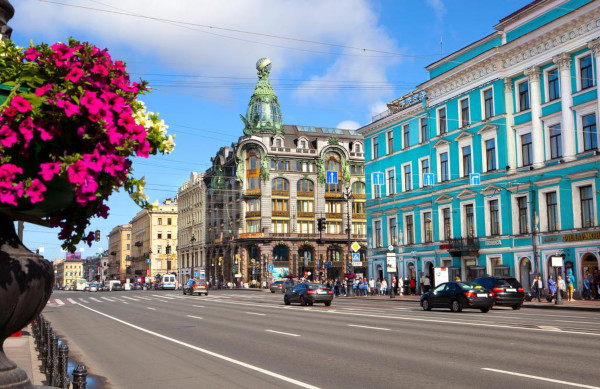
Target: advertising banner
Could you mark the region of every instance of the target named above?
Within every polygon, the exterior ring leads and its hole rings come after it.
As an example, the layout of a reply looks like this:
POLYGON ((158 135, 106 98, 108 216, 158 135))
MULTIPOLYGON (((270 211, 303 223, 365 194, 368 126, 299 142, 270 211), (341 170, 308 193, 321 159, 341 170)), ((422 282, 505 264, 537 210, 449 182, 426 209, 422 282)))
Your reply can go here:
POLYGON ((397 272, 396 261, 396 254, 393 252, 389 252, 386 254, 387 262, 387 271, 388 273, 392 272, 391 273, 397 272))

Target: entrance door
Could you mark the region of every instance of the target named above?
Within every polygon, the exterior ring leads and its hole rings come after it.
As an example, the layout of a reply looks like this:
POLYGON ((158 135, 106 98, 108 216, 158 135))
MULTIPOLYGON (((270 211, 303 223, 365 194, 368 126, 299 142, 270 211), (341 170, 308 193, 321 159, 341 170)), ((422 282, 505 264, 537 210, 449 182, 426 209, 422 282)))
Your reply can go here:
POLYGON ((435 282, 435 276, 434 267, 432 262, 428 262, 427 266, 426 267, 427 270, 426 273, 430 279, 431 285, 436 285, 435 282))
POLYGON ((589 253, 582 258, 582 267, 581 272, 582 270, 581 277, 582 281, 587 275, 592 274, 593 274, 595 270, 598 270, 598 260, 593 254, 589 253))
POLYGON ((531 274, 531 263, 529 259, 525 257, 520 260, 519 270, 520 268, 520 282, 526 291, 530 291, 531 283, 532 285, 531 274))
POLYGON ((379 264, 378 263, 376 272, 377 276, 377 279, 382 280, 384 276, 383 270, 381 265, 379 264))

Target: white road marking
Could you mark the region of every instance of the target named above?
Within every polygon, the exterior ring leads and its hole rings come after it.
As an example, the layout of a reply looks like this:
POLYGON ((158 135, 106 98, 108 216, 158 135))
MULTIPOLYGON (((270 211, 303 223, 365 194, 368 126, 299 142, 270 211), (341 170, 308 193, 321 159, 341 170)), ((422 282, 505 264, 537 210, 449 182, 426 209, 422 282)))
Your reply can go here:
POLYGON ((176 298, 166 296, 158 295, 153 295, 151 296, 167 299, 174 299, 176 298))
POLYGON ((204 319, 201 317, 191 315, 187 315, 187 317, 199 319, 204 319))
POLYGON ((308 389, 319 389, 318 387, 274 372, 225 356, 184 342, 146 329, 135 325, 86 306, 80 305, 84 308, 101 315, 125 325, 146 333, 189 348, 214 357, 246 368, 281 380, 308 389))
POLYGON ((201 305, 193 305, 193 307, 200 308, 205 308, 205 306, 201 305))
POLYGON ((562 330, 556 327, 550 326, 540 326, 542 325, 538 326, 542 329, 550 331, 562 331, 562 330))
POLYGON ((275 333, 284 335, 296 337, 300 337, 302 335, 296 334, 295 334, 283 332, 272 330, 264 330, 267 332, 275 333))
POLYGON ((348 324, 348 326, 353 327, 364 328, 369 329, 382 330, 386 331, 390 331, 392 329, 378 327, 374 327, 368 326, 358 325, 348 324))
POLYGON ((123 304, 130 304, 128 302, 122 301, 123 304))
POLYGON ((127 296, 123 296, 123 298, 128 299, 134 301, 140 301, 136 298, 128 297, 127 296))
POLYGON ((112 302, 114 302, 114 300, 110 298, 105 297, 101 297, 102 299, 112 302))
POLYGON ((102 301, 93 297, 90 297, 90 299, 95 301, 98 302, 102 302, 102 301))
POLYGON ((65 304, 62 300, 58 299, 55 299, 55 303, 59 305, 65 305, 65 304))
POLYGON ((253 312, 245 312, 246 314, 253 315, 262 316, 266 316, 266 314, 253 312))
POLYGON ((67 298, 68 301, 72 304, 80 304, 77 302, 71 298, 67 298))
POLYGON ((542 377, 513 372, 501 370, 490 368, 481 368, 483 370, 500 373, 517 376, 527 378, 550 382, 571 386, 584 388, 595 389, 600 389, 600 387, 581 384, 542 377))
POLYGON ((88 301, 82 298, 78 299, 82 302, 87 304, 88 302, 88 301))
POLYGON ((579 321, 561 320, 555 320, 553 321, 560 322, 574 323, 581 324, 593 324, 595 325, 599 323, 597 322, 593 322, 579 321))
POLYGON ((147 307, 147 309, 153 310, 157 310, 156 309, 151 307, 147 307))

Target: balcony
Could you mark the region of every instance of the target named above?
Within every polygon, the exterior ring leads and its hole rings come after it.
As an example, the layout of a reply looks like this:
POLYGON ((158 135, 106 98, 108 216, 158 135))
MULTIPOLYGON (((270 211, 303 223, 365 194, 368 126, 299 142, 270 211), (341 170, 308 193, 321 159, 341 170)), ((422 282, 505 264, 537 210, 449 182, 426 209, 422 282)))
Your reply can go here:
POLYGON ((314 212, 299 212, 301 211, 297 212, 297 218, 314 218, 314 212))
POLYGON ((366 213, 352 213, 352 219, 366 219, 366 213))
POLYGON ((289 217, 289 211, 272 211, 272 216, 275 217, 289 217))
POLYGON ((250 211, 246 212, 246 218, 252 218, 261 217, 261 211, 250 211))
POLYGON ((272 190, 272 196, 289 197, 289 189, 288 191, 284 190, 272 190))
POLYGON ((246 189, 244 192, 244 196, 249 197, 257 197, 261 196, 261 189, 259 188, 255 188, 257 189, 246 189))
POLYGON ((362 199, 362 200, 366 199, 366 195, 364 194, 352 194, 353 199, 362 199))
POLYGON ((453 256, 460 256, 464 254, 474 253, 473 254, 478 253, 480 246, 479 238, 470 237, 466 238, 448 239, 448 252, 453 256))
POLYGON ((308 154, 316 154, 317 151, 313 149, 307 149, 297 148, 296 151, 297 153, 308 154))
POLYGON ((364 153, 360 152, 351 152, 350 155, 351 157, 355 157, 364 158, 364 153))
POLYGON ((314 196, 314 191, 298 191, 297 193, 297 197, 309 197, 313 198, 314 196))
POLYGON ((336 192, 326 191, 325 194, 325 198, 328 199, 338 199, 342 200, 343 198, 343 196, 341 192, 336 192))
POLYGON ((325 215, 326 219, 342 219, 343 215, 342 213, 332 212, 326 212, 325 215))

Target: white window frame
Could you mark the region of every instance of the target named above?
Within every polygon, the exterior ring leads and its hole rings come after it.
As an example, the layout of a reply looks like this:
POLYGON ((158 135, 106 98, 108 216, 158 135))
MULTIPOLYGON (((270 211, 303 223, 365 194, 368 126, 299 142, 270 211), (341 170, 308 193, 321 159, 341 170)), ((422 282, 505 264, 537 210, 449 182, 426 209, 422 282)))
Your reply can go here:
MULTIPOLYGON (((484 205, 485 227, 485 236, 491 236, 491 225, 490 227, 491 219, 491 215, 489 207, 489 203, 493 200, 498 200, 498 208, 499 230, 499 235, 503 235, 502 211, 502 200, 500 194, 488 197, 485 197, 484 201, 485 207, 484 205)), ((493 235, 496 236, 498 235, 493 235)))
POLYGON ((471 105, 470 98, 471 97, 468 96, 461 98, 458 101, 458 118, 459 128, 463 128, 471 124, 472 123, 471 116, 471 105), (462 115, 461 102, 465 100, 469 101, 468 102, 468 118, 469 124, 465 125, 466 124, 462 122, 462 115))
POLYGON ((494 128, 494 130, 487 131, 481 135, 481 142, 482 168, 483 172, 489 172, 487 164, 487 154, 486 141, 494 139, 495 143, 495 155, 496 167, 496 171, 500 170, 498 155, 498 143, 497 132, 494 128))
MULTIPOLYGON (((427 123, 427 131, 429 135, 430 133, 430 121, 428 116, 426 115, 422 116, 421 115, 418 119, 419 140, 419 143, 424 143, 425 141, 422 136, 422 131, 421 123, 423 119, 425 119, 427 123)), ((428 139, 429 140, 431 137, 428 138, 428 139)))
POLYGON ((459 170, 460 178, 469 177, 464 175, 463 152, 463 147, 470 146, 471 152, 471 169, 473 173, 474 171, 474 160, 473 156, 474 152, 473 145, 473 139, 474 138, 470 137, 465 139, 461 139, 458 143, 459 154, 459 170))
POLYGON ((441 146, 436 149, 436 155, 437 159, 436 163, 437 171, 437 182, 439 183, 443 182, 442 180, 441 165, 441 154, 446 153, 448 153, 448 174, 449 178, 448 182, 452 180, 451 171, 451 157, 449 145, 443 145, 445 146, 441 146))
POLYGON ((364 148, 361 142, 354 142, 353 149, 355 153, 360 153, 364 152, 364 148))
POLYGON ((390 152, 389 148, 388 139, 388 134, 391 133, 392 135, 392 148, 394 143, 395 138, 394 129, 390 129, 390 130, 385 131, 385 143, 386 155, 388 155, 392 152, 397 151, 396 149, 390 152))
MULTIPOLYGON (((529 127, 525 127, 515 130, 517 149, 517 166, 519 167, 523 167, 522 143, 521 139, 522 135, 528 134, 528 133, 532 134, 532 163, 533 163, 533 150, 535 146, 533 142, 533 135, 532 133, 533 131, 532 127, 528 126, 529 127)), ((530 166, 532 165, 527 165, 530 166)))
POLYGON ((378 248, 376 245, 377 241, 376 236, 376 230, 375 226, 377 221, 379 221, 381 225, 382 230, 381 231, 382 235, 380 240, 381 242, 382 248, 384 244, 384 235, 383 237, 384 229, 383 231, 384 226, 383 221, 381 217, 377 218, 372 219, 372 224, 373 244, 373 248, 378 248))
POLYGON ((583 124, 583 117, 591 114, 595 114, 596 120, 597 143, 600 147, 600 134, 598 124, 599 126, 598 120, 599 116, 597 110, 598 105, 596 100, 577 107, 575 111, 576 111, 577 141, 577 153, 584 152, 583 124))
POLYGON ((547 207, 546 194, 552 192, 556 192, 557 198, 557 230, 561 230, 561 225, 562 225, 560 212, 561 208, 560 195, 560 186, 552 186, 543 188, 538 190, 539 207, 539 213, 540 231, 545 232, 549 231, 548 226, 547 207))
POLYGON ((414 216, 414 212, 407 212, 402 215, 403 233, 404 244, 408 244, 407 231, 407 226, 406 219, 407 221, 407 216, 412 216, 413 222, 413 237, 412 241, 413 241, 412 245, 417 244, 416 237, 416 229, 417 221, 416 221, 414 216))
POLYGON ((420 230, 420 239, 421 237, 420 243, 426 243, 425 240, 425 231, 424 214, 428 212, 432 213, 431 214, 431 242, 427 243, 431 243, 435 241, 434 234, 434 214, 432 208, 428 208, 426 209, 420 210, 420 217, 419 224, 422 226, 420 230))
POLYGON ((372 137, 371 138, 371 149, 372 153, 371 155, 371 159, 374 160, 381 158, 381 155, 379 155, 379 134, 377 134, 372 137), (377 142, 374 141, 377 140, 377 142), (377 148, 376 146, 377 143, 377 148))
POLYGON ((279 136, 275 136, 273 139, 273 145, 271 146, 276 147, 285 148, 285 139, 283 137, 279 136), (276 146, 277 142, 277 140, 280 140, 281 142, 281 146, 276 146))
POLYGON ((409 190, 409 189, 406 188, 404 178, 404 169, 406 166, 410 166, 411 172, 411 186, 410 190, 414 189, 414 180, 412 177, 414 173, 412 165, 412 162, 406 162, 408 163, 401 164, 401 170, 402 192, 405 192, 409 190))
POLYGON ((454 220, 452 203, 448 203, 446 204, 442 204, 438 206, 438 234, 439 232, 438 238, 439 242, 444 240, 444 217, 443 213, 444 209, 450 209, 450 238, 454 237, 453 218, 454 220))
POLYGON ((491 85, 485 87, 480 90, 481 108, 481 120, 484 121, 488 120, 496 116, 495 109, 495 94, 494 87, 495 86, 491 85), (488 118, 485 117, 485 104, 484 93, 488 90, 492 90, 492 115, 488 118))
POLYGON ((581 83, 582 78, 580 68, 580 60, 584 57, 591 56, 592 74, 593 79, 592 82, 592 87, 585 89, 589 91, 594 90, 593 86, 597 85, 596 75, 596 71, 595 67, 596 67, 594 55, 592 51, 587 51, 574 57, 573 60, 575 65, 576 77, 576 91, 582 91, 582 81, 581 83))
POLYGON ((419 181, 419 188, 423 188, 424 186, 424 178, 422 172, 422 161, 427 160, 429 160, 429 173, 432 173, 432 168, 430 158, 428 155, 427 157, 423 157, 418 159, 418 167, 419 171, 418 172, 419 178, 418 183, 419 181))
MULTIPOLYGON (((544 139, 544 143, 545 161, 552 161, 551 149, 550 140, 550 127, 552 126, 559 125, 561 130, 561 150, 563 155, 558 158, 553 160, 558 160, 563 158, 564 154, 565 146, 565 140, 562 122, 562 117, 560 112, 559 112, 546 117, 543 123, 544 139)), ((534 146, 532 137, 532 151, 534 146)))
POLYGON ((515 100, 515 112, 517 113, 526 112, 531 110, 532 101, 531 100, 531 84, 529 81, 528 77, 524 77, 524 78, 518 80, 514 82, 515 100), (529 108, 522 110, 520 106, 520 97, 519 88, 521 84, 525 83, 525 81, 529 83, 528 87, 529 107, 529 108))
POLYGON ((595 178, 580 181, 572 182, 571 187, 572 193, 573 195, 572 200, 573 218, 574 228, 582 228, 581 211, 581 203, 580 192, 579 188, 585 186, 591 185, 594 198, 592 202, 594 208, 592 213, 594 216, 594 226, 598 226, 597 211, 597 195, 595 183, 595 178))
POLYGON ((473 219, 474 227, 473 225, 474 231, 474 237, 478 237, 477 230, 477 207, 474 199, 469 201, 465 201, 460 203, 461 221, 461 237, 467 237, 466 210, 466 205, 473 205, 473 211, 474 215, 473 219))
POLYGON ((398 183, 398 176, 397 178, 395 167, 391 167, 393 168, 385 169, 384 179, 384 183, 386 190, 385 192, 387 196, 391 195, 388 184, 388 173, 389 171, 393 171, 395 180, 394 194, 398 193, 397 187, 398 189, 397 181, 398 183))
POLYGON ((527 205, 527 225, 528 233, 531 233, 531 207, 536 205, 531 203, 530 198, 530 192, 519 192, 511 194, 511 206, 512 228, 512 234, 516 236, 520 235, 519 224, 519 211, 517 198, 525 196, 527 205))
POLYGON ((410 138, 410 128, 409 123, 406 123, 401 126, 401 150, 404 150, 411 146, 410 145, 406 145, 404 141, 404 133, 405 129, 407 129, 409 134, 409 140, 410 138))
POLYGON ((439 136, 445 134, 447 134, 449 131, 448 110, 446 105, 444 105, 437 108, 436 109, 436 119, 435 123, 436 127, 436 134, 439 136), (440 132, 439 123, 440 117, 439 112, 443 109, 444 109, 446 113, 446 131, 443 133, 440 132))
POLYGON ((545 97, 544 103, 551 103, 549 102, 555 103, 561 100, 562 92, 562 87, 561 83, 560 70, 559 70, 557 65, 555 65, 547 68, 543 71, 544 93, 544 99, 545 97), (554 69, 558 70, 558 76, 559 94, 558 98, 554 100, 550 101, 549 98, 549 80, 548 73, 551 71, 556 70, 554 69))
POLYGON ((391 215, 386 218, 387 228, 387 229, 386 233, 388 245, 394 245, 398 245, 400 225, 398 223, 398 216, 396 215, 391 215), (393 220, 391 219, 396 219, 396 240, 397 240, 395 244, 394 243, 392 238, 390 234, 390 227, 391 225, 390 220, 393 220))

